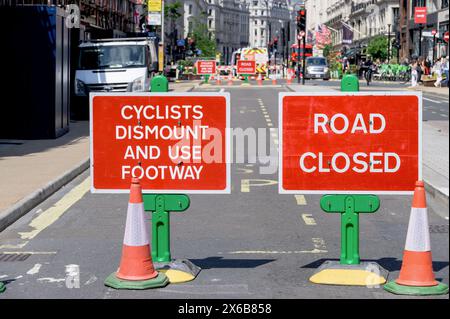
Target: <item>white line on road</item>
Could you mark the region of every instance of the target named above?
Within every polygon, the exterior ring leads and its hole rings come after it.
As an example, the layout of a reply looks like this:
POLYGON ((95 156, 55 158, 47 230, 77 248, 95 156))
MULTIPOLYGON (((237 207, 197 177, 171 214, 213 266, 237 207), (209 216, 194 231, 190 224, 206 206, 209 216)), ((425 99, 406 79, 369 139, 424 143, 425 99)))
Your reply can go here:
POLYGON ((437 104, 441 104, 441 102, 439 101, 434 100, 427 98, 423 97, 424 100, 432 102, 437 104))
POLYGON ((33 275, 38 273, 42 265, 40 264, 36 264, 32 267, 34 268, 32 268, 28 271, 27 272, 28 275, 33 275))
POLYGON ((218 92, 220 93, 224 93, 225 91, 225 89, 223 88, 218 92))

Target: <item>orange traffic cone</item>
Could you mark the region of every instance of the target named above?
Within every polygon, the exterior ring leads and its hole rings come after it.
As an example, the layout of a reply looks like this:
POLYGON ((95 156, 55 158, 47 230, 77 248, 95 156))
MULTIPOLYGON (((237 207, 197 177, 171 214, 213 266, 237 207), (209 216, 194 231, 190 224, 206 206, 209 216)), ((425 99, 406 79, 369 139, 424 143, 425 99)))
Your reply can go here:
POLYGON ((261 73, 260 72, 257 78, 257 83, 260 87, 261 86, 263 85, 263 81, 261 73))
POLYGON ((424 184, 422 181, 418 181, 415 188, 407 235, 402 265, 399 277, 396 281, 390 282, 384 286, 384 289, 395 294, 416 295, 431 295, 444 294, 448 293, 448 286, 435 280, 432 265, 432 258, 430 242, 429 227, 424 184))
POLYGON ((155 269, 152 261, 150 244, 145 221, 144 208, 140 183, 137 178, 133 178, 130 190, 130 200, 129 200, 124 238, 122 252, 122 256, 119 268, 117 272, 110 275, 105 282, 106 285, 117 289, 142 289, 162 287, 168 284, 168 278, 162 273, 158 273, 155 269))
POLYGON ((277 81, 276 76, 275 74, 272 78, 272 83, 273 85, 277 85, 277 81))
POLYGON ((230 71, 228 78, 228 86, 232 86, 233 84, 233 77, 231 72, 230 71))
POLYGON ((217 76, 216 84, 218 85, 221 85, 221 77, 219 73, 217 76))
POLYGON ((287 72, 287 83, 288 85, 292 84, 292 74, 290 69, 288 69, 287 72))

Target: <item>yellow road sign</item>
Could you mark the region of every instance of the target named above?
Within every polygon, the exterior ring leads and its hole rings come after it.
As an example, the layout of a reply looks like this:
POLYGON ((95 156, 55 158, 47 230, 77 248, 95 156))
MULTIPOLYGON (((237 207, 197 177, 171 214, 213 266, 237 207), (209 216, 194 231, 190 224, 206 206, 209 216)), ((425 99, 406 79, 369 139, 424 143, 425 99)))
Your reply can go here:
POLYGON ((151 12, 161 12, 162 10, 162 0, 148 0, 148 11, 151 12))

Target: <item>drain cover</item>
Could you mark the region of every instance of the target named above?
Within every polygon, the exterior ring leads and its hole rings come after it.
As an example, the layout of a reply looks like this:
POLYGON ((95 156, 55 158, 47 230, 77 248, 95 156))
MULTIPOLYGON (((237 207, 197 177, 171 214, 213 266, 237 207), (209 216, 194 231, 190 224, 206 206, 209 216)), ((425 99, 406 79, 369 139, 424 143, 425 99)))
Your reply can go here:
POLYGON ((430 233, 447 234, 449 233, 449 226, 448 224, 446 225, 430 225, 429 227, 430 233))
POLYGON ((0 253, 0 262, 15 262, 24 261, 30 257, 32 255, 30 254, 21 253, 17 254, 5 253, 0 253))

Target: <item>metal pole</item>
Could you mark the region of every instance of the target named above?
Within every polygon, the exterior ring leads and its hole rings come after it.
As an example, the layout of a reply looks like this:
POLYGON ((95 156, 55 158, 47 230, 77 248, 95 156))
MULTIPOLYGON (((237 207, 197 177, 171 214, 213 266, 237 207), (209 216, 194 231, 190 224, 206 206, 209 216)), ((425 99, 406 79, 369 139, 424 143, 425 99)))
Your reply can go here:
POLYGON ((302 80, 302 84, 305 85, 305 81, 306 67, 306 33, 305 31, 305 36, 301 37, 303 38, 303 63, 302 80))
POLYGON ((423 56, 422 55, 422 27, 423 29, 422 24, 420 24, 419 27, 419 57, 423 56))
POLYGON ((388 55, 388 64, 390 64, 391 52, 391 34, 390 32, 391 24, 388 24, 388 53, 387 51, 388 55))
POLYGON ((436 34, 434 34, 433 37, 433 64, 436 59, 436 34))
POLYGON ((300 30, 298 27, 297 42, 298 47, 297 50, 298 50, 297 53, 298 53, 297 58, 297 66, 298 80, 298 84, 300 84, 301 83, 300 76, 301 71, 300 58, 301 39, 300 36, 300 30))

